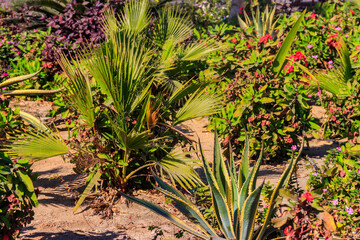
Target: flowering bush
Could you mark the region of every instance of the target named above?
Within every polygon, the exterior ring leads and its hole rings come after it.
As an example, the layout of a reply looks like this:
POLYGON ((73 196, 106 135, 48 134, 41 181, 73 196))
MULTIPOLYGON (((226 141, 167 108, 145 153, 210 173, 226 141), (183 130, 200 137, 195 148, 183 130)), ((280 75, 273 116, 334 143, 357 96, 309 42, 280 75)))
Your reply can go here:
MULTIPOLYGON (((254 37, 251 33, 238 28, 224 26, 221 30, 214 32, 214 37, 219 39, 225 50, 217 53, 208 58, 209 69, 215 78, 222 81, 213 85, 214 91, 224 92, 227 102, 226 108, 219 114, 211 118, 210 128, 214 129, 216 124, 219 134, 225 139, 224 143, 225 147, 231 139, 240 147, 234 151, 240 152, 243 148, 241 143, 245 138, 245 131, 251 138, 252 149, 259 153, 261 148, 261 143, 264 143, 266 160, 273 160, 285 155, 290 150, 292 145, 298 145, 298 135, 312 128, 320 128, 310 116, 310 108, 307 102, 311 99, 308 92, 307 85, 299 80, 302 73, 298 70, 294 72, 293 67, 288 64, 279 76, 274 75, 271 70, 273 59, 285 37, 274 37, 267 35, 260 37, 254 37)), ((302 52, 298 51, 289 55, 288 60, 306 62, 307 58, 302 52)))
POLYGON ((38 205, 37 197, 32 182, 36 177, 30 169, 30 164, 25 160, 12 161, 0 151, 0 219, 1 217, 0 226, 0 239, 16 239, 21 229, 33 219, 34 212, 33 212, 32 208, 38 205))
POLYGON ((317 175, 310 178, 307 184, 309 189, 311 189, 320 196, 315 200, 319 205, 324 206, 331 211, 331 213, 334 217, 338 231, 337 230, 338 236, 355 239, 360 237, 360 224, 357 220, 360 216, 360 203, 359 196, 360 192, 359 188, 360 182, 360 173, 359 156, 360 158, 359 146, 351 147, 349 143, 330 151, 326 158, 317 175))

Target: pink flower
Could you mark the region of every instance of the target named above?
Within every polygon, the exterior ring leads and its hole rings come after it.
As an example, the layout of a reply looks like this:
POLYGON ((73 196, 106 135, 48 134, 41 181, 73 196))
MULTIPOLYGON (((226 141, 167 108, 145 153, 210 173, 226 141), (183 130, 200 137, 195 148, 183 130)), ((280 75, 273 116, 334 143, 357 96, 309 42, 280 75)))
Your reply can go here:
POLYGON ((340 121, 338 120, 336 120, 336 124, 340 124, 340 121))
POLYGON ((338 199, 334 199, 330 201, 333 203, 331 204, 335 205, 335 206, 339 204, 338 199))
POLYGON ((313 173, 314 176, 318 176, 318 173, 316 172, 313 173))
POLYGON ((322 190, 324 193, 327 192, 327 189, 322 189, 322 190))
POLYGON ((38 30, 34 30, 35 33, 39 31, 38 30))
POLYGON ((346 172, 345 171, 341 171, 340 173, 340 177, 342 177, 346 176, 346 172))
POLYGON ((354 210, 351 208, 346 207, 346 209, 345 209, 348 214, 350 215, 354 214, 354 210))
POLYGON ((313 97, 312 96, 312 94, 308 95, 309 98, 313 97))
POLYGON ((358 172, 359 175, 360 173, 360 169, 356 172, 358 172))
POLYGON ((331 121, 336 121, 336 117, 335 116, 331 116, 331 121))
POLYGON ((317 95, 321 95, 321 90, 317 92, 317 95))
POLYGON ((340 31, 341 29, 342 28, 339 27, 335 28, 337 31, 340 31))
POLYGON ((314 47, 314 46, 310 44, 310 45, 307 46, 308 49, 310 49, 314 47))
POLYGON ((3 87, 2 90, 6 90, 6 87, 3 87))
POLYGON ((293 141, 293 139, 292 138, 288 138, 286 141, 289 143, 292 143, 293 141))
POLYGON ((336 149, 337 151, 341 151, 341 147, 337 147, 336 149))
POLYGON ((297 148, 297 146, 296 145, 292 145, 291 148, 292 150, 296 150, 297 148))
POLYGON ((319 57, 317 55, 313 55, 312 58, 317 59, 319 57))

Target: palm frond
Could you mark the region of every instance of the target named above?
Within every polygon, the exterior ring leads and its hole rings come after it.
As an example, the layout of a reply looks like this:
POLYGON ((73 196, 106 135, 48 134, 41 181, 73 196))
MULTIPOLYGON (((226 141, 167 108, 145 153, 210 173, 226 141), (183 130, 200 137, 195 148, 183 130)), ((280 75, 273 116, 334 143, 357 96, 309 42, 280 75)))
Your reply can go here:
POLYGON ((3 145, 3 149, 10 157, 19 157, 27 159, 31 159, 36 161, 45 159, 56 156, 63 155, 69 153, 69 150, 66 145, 62 138, 54 133, 49 129, 46 131, 40 131, 33 128, 30 128, 27 132, 14 136, 9 139, 11 143, 3 145))
POLYGON ((126 31, 121 31, 114 35, 105 43, 101 47, 83 51, 82 57, 85 66, 100 86, 102 91, 110 98, 117 112, 122 115, 130 115, 146 96, 152 83, 152 79, 149 79, 147 74, 151 69, 150 58, 151 52, 142 45, 141 41, 134 41, 136 36, 126 31))
POLYGON ((138 1, 134 0, 130 0, 124 7, 123 12, 121 16, 120 23, 120 28, 127 30, 132 33, 136 35, 142 32, 148 25, 150 21, 149 8, 149 4, 148 0, 142 0, 138 1))
POLYGON ((201 180, 196 172, 193 167, 199 165, 199 161, 195 159, 188 158, 187 156, 190 152, 183 152, 174 150, 166 155, 165 157, 158 160, 155 160, 158 167, 169 176, 173 184, 177 183, 181 185, 183 188, 188 189, 192 188, 200 184, 201 180))
POLYGON ((173 125, 176 125, 182 122, 192 119, 205 116, 211 115, 216 113, 220 111, 223 105, 223 102, 221 96, 215 94, 207 93, 206 94, 206 90, 202 90, 195 93, 189 98, 181 109, 177 113, 174 119, 173 125))
POLYGON ((73 65, 62 53, 58 61, 61 67, 68 77, 70 81, 67 86, 68 91, 70 100, 75 108, 80 112, 81 118, 91 129, 94 125, 95 119, 94 106, 92 96, 92 94, 89 77, 85 70, 78 61, 73 61, 73 65))
POLYGON ((189 45, 185 48, 179 59, 183 61, 191 61, 200 60, 210 53, 215 51, 219 49, 214 42, 208 41, 206 42, 196 42, 189 45))
POLYGON ((154 41, 159 45, 162 46, 168 39, 172 38, 175 44, 179 43, 190 37, 192 33, 193 25, 188 17, 180 11, 180 9, 172 6, 168 6, 161 12, 156 25, 155 32, 155 37, 154 41))

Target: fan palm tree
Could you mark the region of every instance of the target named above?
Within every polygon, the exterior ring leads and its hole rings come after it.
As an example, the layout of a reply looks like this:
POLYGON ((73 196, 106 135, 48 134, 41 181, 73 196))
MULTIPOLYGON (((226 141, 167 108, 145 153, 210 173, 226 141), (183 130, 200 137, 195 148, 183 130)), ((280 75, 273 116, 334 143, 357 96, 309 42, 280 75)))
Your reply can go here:
MULTIPOLYGON (((194 42, 184 47, 182 43, 190 37, 192 33, 193 26, 189 19, 179 10, 171 6, 166 6, 160 9, 156 18, 151 19, 150 10, 150 3, 146 0, 139 1, 129 1, 119 15, 119 21, 111 9, 105 11, 103 28, 107 37, 105 42, 97 46, 92 46, 79 52, 75 59, 67 59, 61 55, 59 61, 69 79, 68 91, 71 95, 71 103, 77 110, 87 127, 93 129, 107 139, 113 141, 119 154, 122 165, 112 173, 119 187, 125 191, 128 181, 145 168, 151 168, 167 174, 171 180, 185 187, 195 186, 199 180, 192 167, 195 163, 192 159, 186 158, 184 153, 177 153, 174 149, 174 144, 165 147, 160 140, 166 138, 171 132, 180 133, 176 126, 188 120, 213 114, 219 111, 222 106, 222 96, 215 94, 210 94, 206 89, 207 82, 193 83, 193 79, 185 81, 177 80, 172 73, 180 72, 179 63, 199 60, 218 48, 210 41, 194 42), (108 109, 95 113, 96 105, 93 99, 89 75, 94 80, 102 93, 107 96, 108 109), (142 159, 143 164, 134 169, 128 167, 128 162, 142 151, 146 153, 147 149, 154 146, 158 148, 161 156, 149 159, 142 159), (99 118, 106 119, 106 126, 107 130, 96 125, 99 118), (154 29, 153 35, 149 37, 150 29, 154 29), (136 120, 134 125, 130 123, 129 119, 136 120), (161 131, 154 131, 155 127, 161 131)), ((90 183, 83 196, 87 194, 102 174, 97 172, 90 183)), ((82 203, 82 197, 75 209, 82 203)))

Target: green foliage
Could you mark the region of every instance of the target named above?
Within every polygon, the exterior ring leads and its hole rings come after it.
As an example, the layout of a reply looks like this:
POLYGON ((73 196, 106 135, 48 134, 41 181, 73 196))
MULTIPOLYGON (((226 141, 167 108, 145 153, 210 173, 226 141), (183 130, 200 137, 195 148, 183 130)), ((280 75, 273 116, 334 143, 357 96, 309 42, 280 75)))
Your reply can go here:
POLYGON ((30 223, 33 218, 34 213, 32 208, 38 206, 37 196, 34 189, 32 181, 36 179, 36 175, 34 175, 30 169, 30 165, 27 161, 23 159, 15 161, 10 160, 4 153, 0 152, 0 230, 0 237, 4 239, 8 237, 7 239, 16 239, 21 229, 26 225, 30 223))
POLYGON ((314 201, 327 209, 335 219, 337 229, 336 234, 337 236, 345 238, 356 238, 358 235, 359 222, 355 220, 360 216, 359 200, 358 196, 360 192, 359 191, 360 178, 359 175, 360 171, 359 158, 359 145, 351 146, 349 143, 330 151, 324 162, 320 167, 320 170, 307 181, 307 188, 319 195, 314 201))
MULTIPOLYGON (((264 154, 266 160, 273 160, 286 155, 291 146, 299 144, 298 136, 312 127, 317 127, 315 120, 309 116, 310 112, 308 90, 304 85, 294 80, 294 75, 282 67, 275 67, 275 61, 280 66, 284 65, 291 45, 305 15, 303 12, 296 20, 296 22, 285 39, 275 40, 268 35, 257 38, 251 37, 239 28, 240 40, 236 37, 237 28, 233 36, 225 31, 221 37, 223 44, 228 47, 220 57, 212 55, 208 61, 211 65, 211 70, 221 75, 223 81, 214 86, 214 91, 225 91, 227 103, 221 113, 212 117, 212 122, 209 128, 214 129, 216 124, 220 136, 225 138, 224 147, 228 147, 229 139, 239 145, 234 151, 238 153, 242 150, 243 142, 247 131, 253 151, 260 153, 261 143, 264 143, 264 154), (279 44, 283 40, 280 48, 278 49, 279 44)), ((289 57, 298 58, 298 54, 289 57)))
POLYGON ((155 188, 170 198, 177 209, 195 223, 197 228, 193 228, 189 226, 175 216, 167 212, 163 209, 149 202, 126 195, 122 193, 122 195, 131 200, 148 208, 158 214, 164 217, 179 227, 203 239, 263 239, 274 210, 276 200, 282 187, 288 184, 288 180, 295 168, 298 159, 291 158, 289 166, 285 170, 280 178, 278 183, 271 195, 269 202, 268 210, 262 226, 258 231, 254 231, 255 224, 257 216, 257 211, 260 201, 260 195, 263 184, 257 187, 256 183, 260 165, 263 157, 261 156, 249 173, 249 142, 246 138, 244 153, 240 163, 239 169, 236 169, 234 159, 230 148, 230 159, 227 163, 223 160, 220 146, 216 133, 214 140, 214 156, 212 169, 204 157, 200 144, 201 154, 206 177, 210 189, 211 197, 217 224, 221 231, 220 235, 206 220, 197 207, 179 191, 166 183, 161 179, 154 175, 154 177, 159 186, 155 188))

